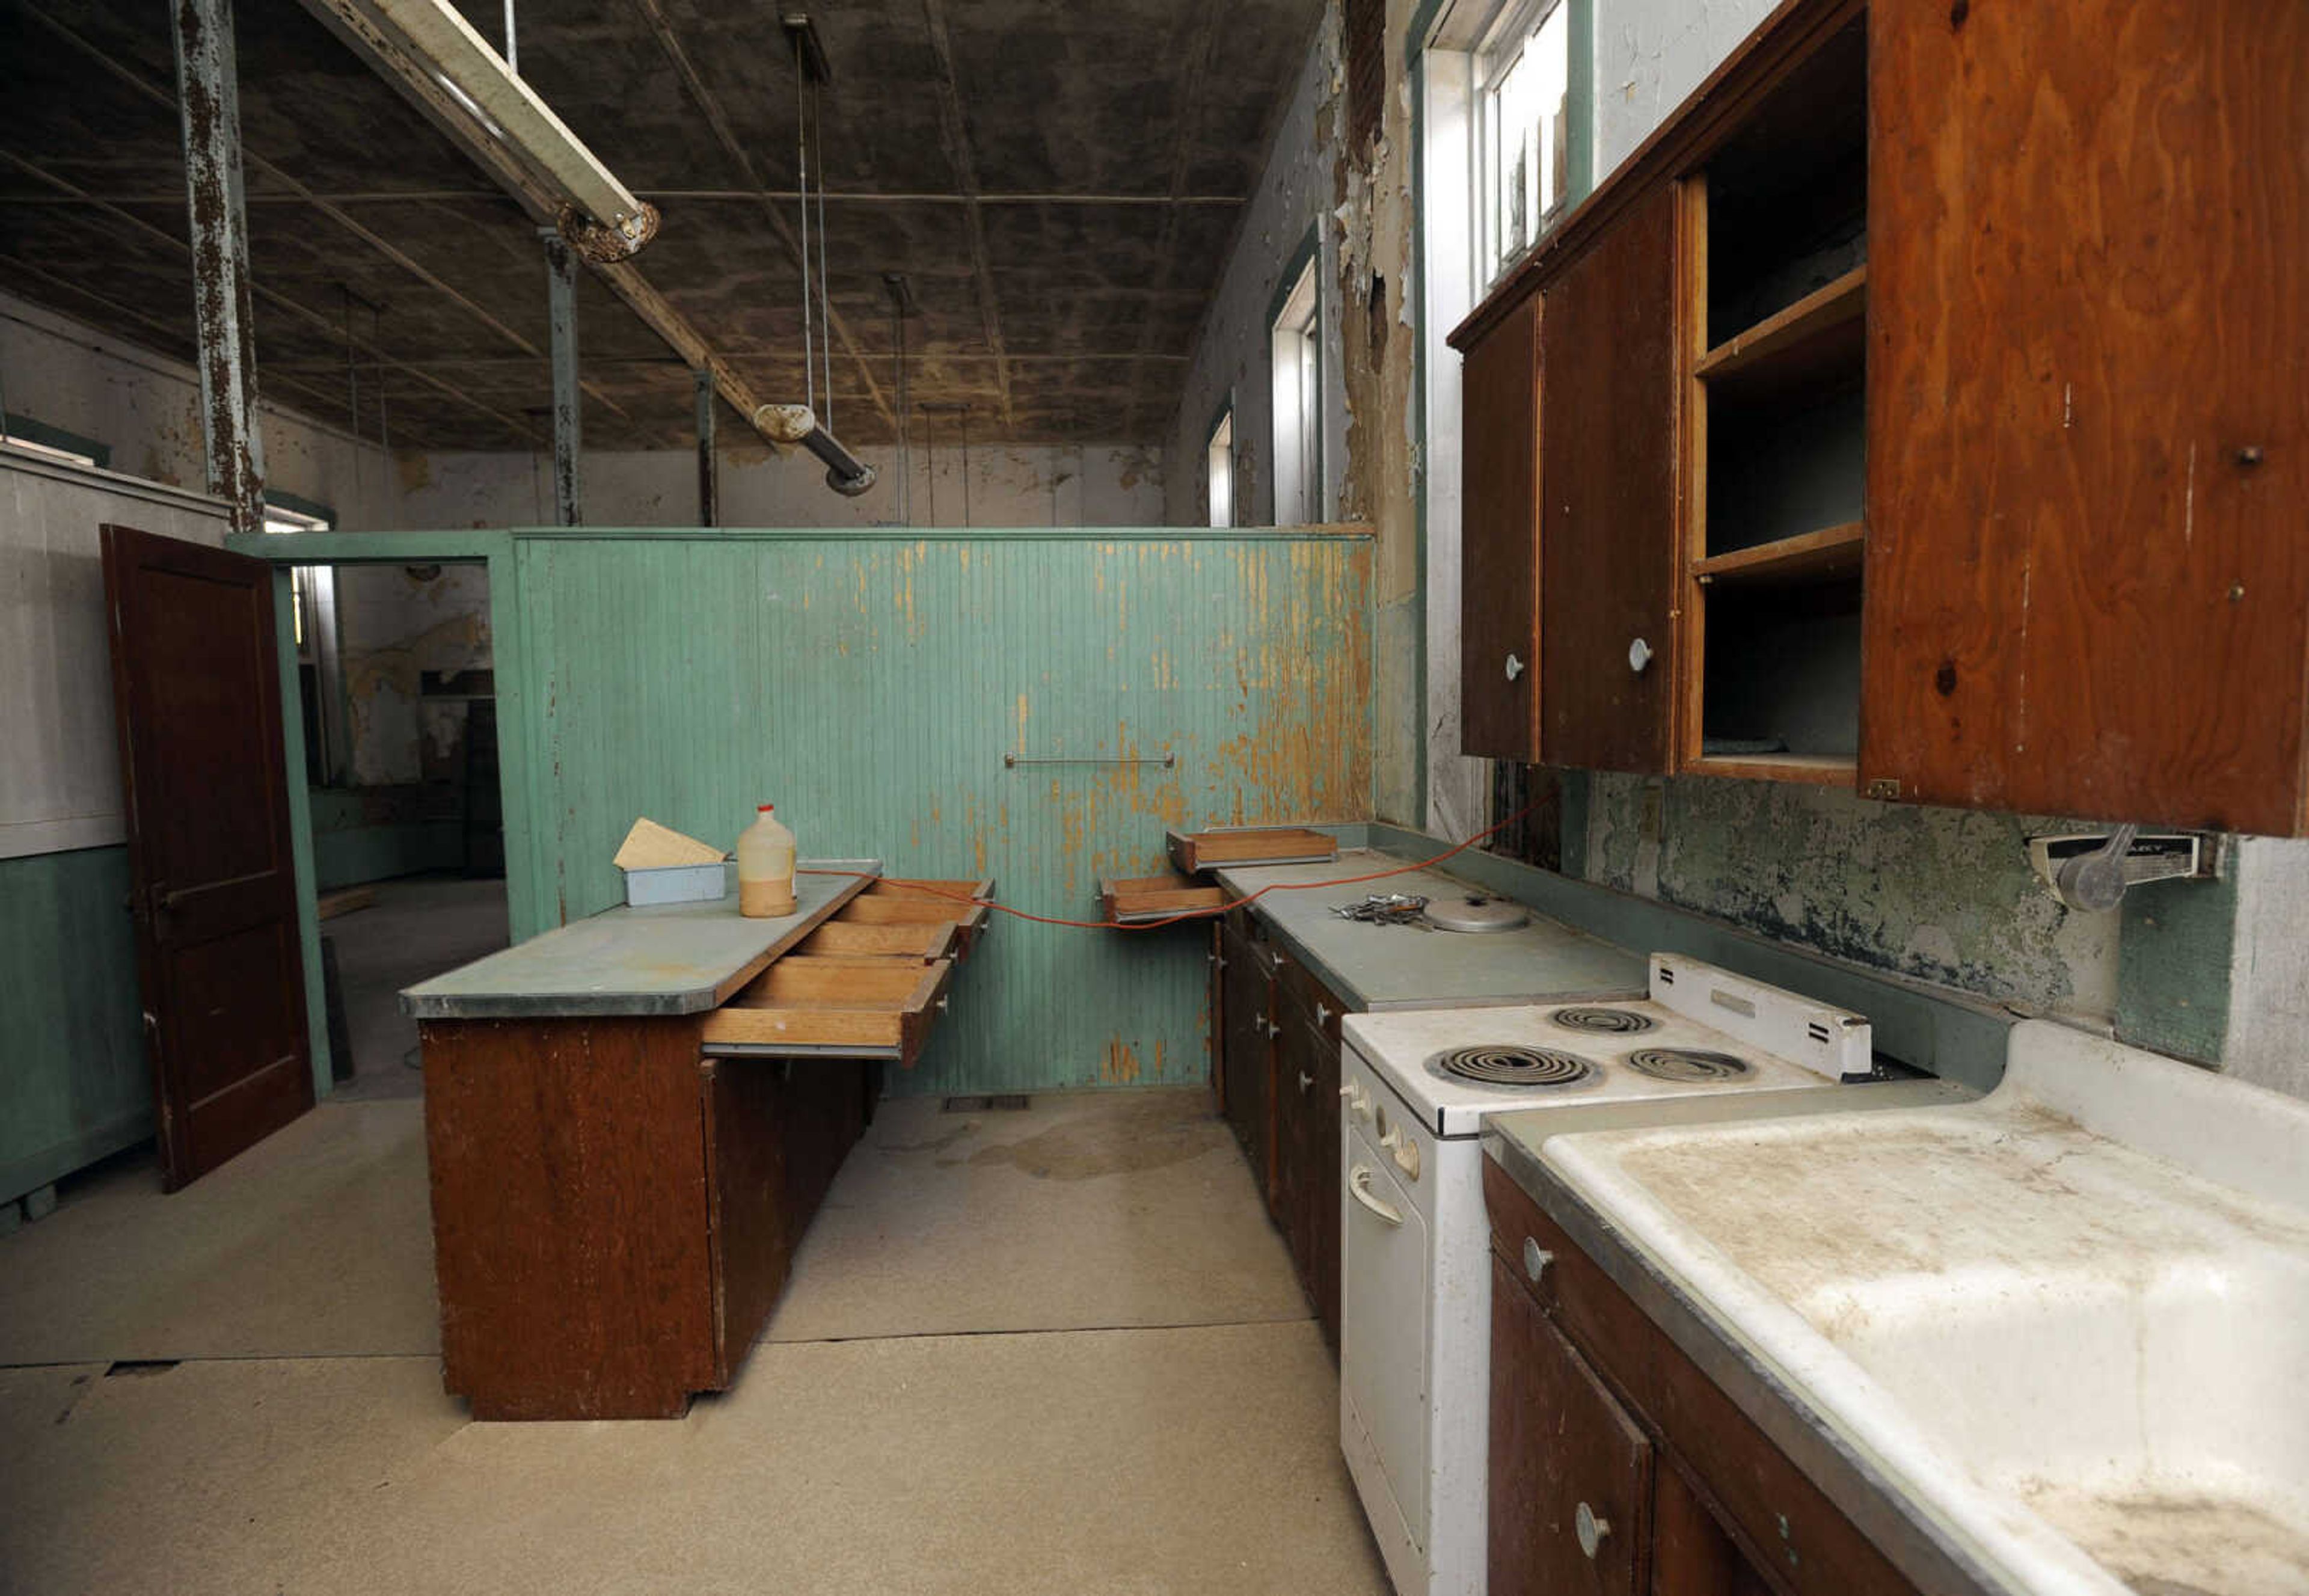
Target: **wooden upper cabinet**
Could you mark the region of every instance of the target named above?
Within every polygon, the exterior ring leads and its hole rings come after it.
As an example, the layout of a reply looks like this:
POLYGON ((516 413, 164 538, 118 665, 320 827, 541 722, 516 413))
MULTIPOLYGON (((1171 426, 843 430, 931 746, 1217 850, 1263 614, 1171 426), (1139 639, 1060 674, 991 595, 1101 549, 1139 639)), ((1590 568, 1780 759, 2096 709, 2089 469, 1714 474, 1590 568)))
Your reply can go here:
POLYGON ((1466 348, 1463 377, 1462 637, 1461 677, 1462 752, 1530 763, 1537 759, 1540 442, 1540 296, 1534 291, 1466 348))
POLYGON ((2139 0, 2123 7, 1876 0, 1871 9, 1867 545, 1861 776, 1863 791, 1924 802, 2279 833, 2305 828, 2305 679, 2309 670, 2309 299, 2298 274, 2309 245, 2309 7, 2253 0, 2139 0))
POLYGON ((1542 757, 1551 765, 1659 773, 1669 768, 1673 706, 1673 598, 1676 584, 1678 418, 1676 190, 1663 183, 1639 197, 1546 285, 1540 408, 1546 420, 1541 452, 1540 688, 1542 757))

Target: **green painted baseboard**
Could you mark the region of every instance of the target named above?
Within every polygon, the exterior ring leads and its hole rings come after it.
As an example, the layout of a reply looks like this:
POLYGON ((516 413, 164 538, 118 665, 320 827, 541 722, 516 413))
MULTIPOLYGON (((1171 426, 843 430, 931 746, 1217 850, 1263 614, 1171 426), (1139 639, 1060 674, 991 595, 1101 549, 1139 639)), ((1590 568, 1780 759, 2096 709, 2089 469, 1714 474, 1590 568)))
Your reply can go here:
POLYGON ((0 1201, 10 1201, 151 1133, 151 1087, 142 1043, 134 927, 126 904, 131 882, 125 847, 115 846, 0 860, 0 1015, 6 1016, 10 1066, 0 1070, 0 1201))

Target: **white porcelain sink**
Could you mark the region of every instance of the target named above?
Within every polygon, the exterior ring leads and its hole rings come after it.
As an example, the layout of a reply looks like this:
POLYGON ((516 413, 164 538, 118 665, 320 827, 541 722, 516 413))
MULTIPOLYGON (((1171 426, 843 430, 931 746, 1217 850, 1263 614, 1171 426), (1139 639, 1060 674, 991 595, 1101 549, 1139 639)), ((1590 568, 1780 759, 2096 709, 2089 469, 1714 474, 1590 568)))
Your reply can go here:
POLYGON ((1741 1340, 1996 1584, 2032 1592, 2253 1596, 2309 1592, 2309 1106, 2040 1022, 2017 1028, 2005 1082, 1985 1099, 1960 1106, 1555 1138, 1541 1158, 1639 1245, 1727 1334, 1741 1340))

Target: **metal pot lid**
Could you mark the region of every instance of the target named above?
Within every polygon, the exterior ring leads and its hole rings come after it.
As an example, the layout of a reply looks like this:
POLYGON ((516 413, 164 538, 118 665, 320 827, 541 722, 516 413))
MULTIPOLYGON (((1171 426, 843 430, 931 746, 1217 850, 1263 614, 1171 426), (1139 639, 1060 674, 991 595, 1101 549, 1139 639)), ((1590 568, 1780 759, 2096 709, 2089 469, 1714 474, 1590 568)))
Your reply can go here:
POLYGON ((1516 929, 1526 924, 1530 915, 1523 906, 1510 900, 1473 893, 1463 897, 1432 899, 1424 912, 1428 922, 1440 930, 1466 932, 1494 932, 1516 929))

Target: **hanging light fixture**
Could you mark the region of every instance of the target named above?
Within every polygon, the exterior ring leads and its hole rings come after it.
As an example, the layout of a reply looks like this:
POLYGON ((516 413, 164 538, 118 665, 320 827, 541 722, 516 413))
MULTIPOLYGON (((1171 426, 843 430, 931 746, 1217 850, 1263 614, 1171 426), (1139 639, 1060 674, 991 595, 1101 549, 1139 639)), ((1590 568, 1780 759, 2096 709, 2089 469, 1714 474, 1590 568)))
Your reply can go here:
POLYGON ((558 226, 575 247, 588 259, 604 262, 627 258, 654 237, 660 221, 656 208, 640 200, 588 149, 447 0, 306 0, 307 6, 351 43, 391 65, 429 114, 470 137, 478 134, 503 148, 538 183, 563 197, 558 226))
POLYGON ((827 466, 827 486, 849 498, 862 495, 875 486, 878 472, 860 460, 833 436, 832 331, 826 284, 823 141, 817 137, 817 89, 830 82, 830 66, 814 24, 808 13, 797 11, 783 13, 781 22, 792 43, 797 75, 797 152, 801 221, 800 247, 806 398, 801 404, 765 403, 750 418, 757 429, 774 439, 805 447, 827 466), (813 187, 816 193, 817 262, 812 265, 813 187), (817 383, 821 358, 825 375, 825 401, 820 409, 817 383))

